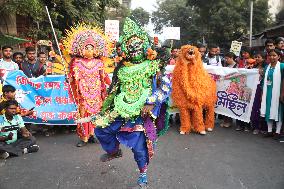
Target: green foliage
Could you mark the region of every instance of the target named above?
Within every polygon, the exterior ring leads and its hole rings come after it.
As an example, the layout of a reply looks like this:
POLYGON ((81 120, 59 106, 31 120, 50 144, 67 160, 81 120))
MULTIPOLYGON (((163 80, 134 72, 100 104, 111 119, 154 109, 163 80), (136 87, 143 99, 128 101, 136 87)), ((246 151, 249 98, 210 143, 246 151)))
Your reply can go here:
POLYGON ((188 42, 189 40, 202 38, 200 30, 202 30, 201 29, 198 24, 194 24, 198 22, 198 17, 196 17, 196 12, 195 8, 190 7, 186 5, 186 0, 166 0, 164 1, 159 1, 158 4, 159 7, 158 10, 152 13, 152 22, 154 23, 155 29, 154 27, 155 32, 159 32, 158 33, 162 31, 163 27, 170 27, 168 26, 180 27, 181 31, 181 43, 184 44, 188 42))
MULTIPOLYGON (((208 43, 215 43, 225 47, 229 46, 232 40, 236 40, 243 35, 247 35, 249 32, 250 4, 250 0, 176 0, 178 1, 170 0, 160 0, 158 3, 158 9, 155 13, 154 11, 152 20, 155 26, 155 31, 161 31, 163 26, 172 26, 181 27, 181 34, 182 44, 186 43, 189 41, 196 43, 202 41, 203 36, 208 43)), ((271 22, 269 13, 267 0, 254 0, 253 34, 255 34, 260 32, 266 28, 271 22)))
POLYGON ((44 5, 42 1, 36 0, 9 0, 11 1, 7 1, 3 2, 2 7, 3 5, 3 9, 1 9, 1 13, 14 13, 19 15, 30 16, 36 21, 42 21, 43 19, 43 17, 41 16, 44 11, 44 5))
POLYGON ((31 20, 31 24, 29 29, 26 35, 35 39, 46 39, 52 35, 51 28, 45 8, 46 5, 49 10, 55 29, 59 38, 61 37, 65 30, 74 24, 78 22, 95 23, 102 26, 106 17, 108 8, 115 7, 119 6, 118 0, 53 0, 8 0, 3 3, 4 8, 0 9, 0 14, 15 14, 22 15, 27 17, 31 20))
POLYGON ((150 13, 144 10, 144 9, 140 7, 138 8, 137 8, 132 11, 131 12, 130 18, 140 25, 143 26, 147 25, 149 22, 150 17, 150 13))

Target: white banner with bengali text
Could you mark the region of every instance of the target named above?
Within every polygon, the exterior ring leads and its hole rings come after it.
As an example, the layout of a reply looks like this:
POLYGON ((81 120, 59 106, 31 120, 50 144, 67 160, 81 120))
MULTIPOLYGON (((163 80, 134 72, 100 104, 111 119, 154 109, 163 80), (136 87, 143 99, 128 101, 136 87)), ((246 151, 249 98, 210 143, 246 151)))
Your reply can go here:
MULTIPOLYGON (((239 120, 246 122, 250 122, 250 118, 253 104, 256 90, 257 86, 259 83, 259 74, 257 69, 242 69, 222 67, 210 66, 205 65, 205 68, 212 77, 216 82, 217 88, 217 101, 215 105, 215 113, 223 115, 239 120)), ((172 113, 177 113, 178 109, 172 104, 172 100, 170 99, 171 106, 170 111, 172 113)), ((170 65, 166 67, 166 69, 168 74, 171 74, 174 68, 174 65, 170 65)))

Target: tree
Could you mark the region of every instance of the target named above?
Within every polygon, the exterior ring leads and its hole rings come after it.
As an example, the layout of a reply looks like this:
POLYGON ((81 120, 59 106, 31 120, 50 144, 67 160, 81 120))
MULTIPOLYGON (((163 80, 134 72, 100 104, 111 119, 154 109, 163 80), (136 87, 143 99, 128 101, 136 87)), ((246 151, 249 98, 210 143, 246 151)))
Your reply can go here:
MULTIPOLYGON (((232 40, 236 40, 243 35, 247 35, 249 31, 249 20, 250 8, 249 4, 250 0, 176 0, 178 1, 170 0, 160 0, 158 4, 158 10, 153 13, 153 22, 157 31, 161 31, 163 26, 181 26, 181 39, 185 41, 189 40, 195 42, 201 41, 203 36, 207 42, 218 44, 223 47, 228 47, 232 40)), ((270 16, 268 10, 268 4, 267 0, 254 0, 253 33, 258 33, 265 29, 270 24, 270 16)))
POLYGON ((106 8, 109 7, 117 7, 119 6, 119 2, 116 0, 102 0, 96 1, 92 0, 98 5, 98 11, 99 9, 98 15, 100 19, 100 23, 104 23, 104 22, 106 18, 106 8))
MULTIPOLYGON (((250 10, 250 0, 233 0, 229 1, 215 0, 211 0, 207 1, 203 0, 198 1, 196 0, 188 0, 187 4, 190 6, 196 6, 199 14, 201 18, 201 23, 205 26, 203 26, 208 34, 207 37, 209 42, 218 43, 223 42, 223 46, 228 46, 231 41, 237 39, 241 36, 249 34, 250 10)), ((253 30, 253 33, 258 33, 264 30, 269 25, 271 20, 268 8, 268 0, 253 0, 254 2, 253 30)))
MULTIPOLYGON (((269 11, 268 1, 266 0, 254 0, 253 13, 253 34, 256 34, 261 32, 266 28, 272 24, 272 20, 269 11)), ((243 0, 238 9, 240 12, 247 27, 245 29, 247 35, 249 31, 250 13, 250 0, 243 0)))
POLYGON ((0 10, 0 14, 15 14, 22 15, 27 17, 31 20, 31 24, 29 29, 26 35, 28 35, 34 39, 48 38, 51 34, 51 29, 44 6, 46 5, 49 9, 50 14, 55 28, 59 37, 67 29, 75 23, 79 22, 93 23, 97 23, 97 25, 103 25, 107 12, 107 8, 119 6, 117 0, 55 0, 7 0, 3 2, 5 6, 0 10))
POLYGON ((176 27, 180 27, 181 33, 181 44, 185 44, 189 41, 195 41, 202 38, 202 34, 200 31, 199 25, 197 23, 196 25, 197 21, 198 18, 196 14, 196 10, 192 7, 186 6, 186 0, 167 0, 163 1, 159 1, 158 4, 158 10, 152 13, 152 22, 154 23, 155 29, 154 27, 155 32, 160 33, 162 32, 163 27, 169 27, 171 26, 176 27))
POLYGON ((144 9, 140 7, 138 8, 137 8, 132 11, 131 12, 130 18, 138 23, 142 26, 144 26, 148 24, 149 22, 150 17, 150 13, 144 10, 144 9))

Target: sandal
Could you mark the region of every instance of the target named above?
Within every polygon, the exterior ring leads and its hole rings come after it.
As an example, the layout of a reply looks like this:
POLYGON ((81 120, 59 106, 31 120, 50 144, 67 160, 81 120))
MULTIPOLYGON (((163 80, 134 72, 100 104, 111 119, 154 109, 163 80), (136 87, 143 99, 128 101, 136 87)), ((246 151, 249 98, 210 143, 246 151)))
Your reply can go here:
POLYGON ((77 144, 76 146, 78 147, 82 147, 87 145, 87 142, 82 141, 80 140, 77 144))

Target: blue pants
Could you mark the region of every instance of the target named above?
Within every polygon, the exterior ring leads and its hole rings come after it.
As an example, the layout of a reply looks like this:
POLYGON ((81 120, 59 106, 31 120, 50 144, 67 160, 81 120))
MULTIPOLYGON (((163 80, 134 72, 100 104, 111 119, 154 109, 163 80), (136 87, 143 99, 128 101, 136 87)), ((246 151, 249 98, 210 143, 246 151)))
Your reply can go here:
POLYGON ((146 167, 149 162, 148 149, 147 150, 146 137, 144 133, 145 132, 138 131, 130 132, 120 131, 121 125, 125 122, 121 121, 114 121, 114 122, 110 124, 111 125, 105 128, 97 128, 95 129, 95 133, 102 147, 107 153, 112 154, 116 153, 117 152, 119 148, 119 144, 121 143, 132 149, 133 155, 134 153, 134 158, 140 170, 140 171, 146 167))

